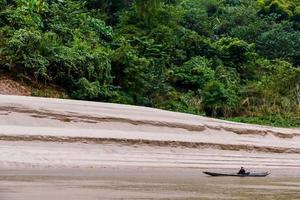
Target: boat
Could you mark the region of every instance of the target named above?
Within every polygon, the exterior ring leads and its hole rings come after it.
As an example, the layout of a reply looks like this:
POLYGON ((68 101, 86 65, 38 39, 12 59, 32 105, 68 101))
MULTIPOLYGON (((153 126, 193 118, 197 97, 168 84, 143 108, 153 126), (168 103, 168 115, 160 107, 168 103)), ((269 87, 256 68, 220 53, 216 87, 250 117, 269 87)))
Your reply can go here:
POLYGON ((212 176, 226 176, 241 177, 265 177, 269 175, 271 173, 267 172, 258 172, 260 173, 256 172, 248 172, 244 174, 230 173, 222 173, 206 172, 205 171, 202 173, 212 176))

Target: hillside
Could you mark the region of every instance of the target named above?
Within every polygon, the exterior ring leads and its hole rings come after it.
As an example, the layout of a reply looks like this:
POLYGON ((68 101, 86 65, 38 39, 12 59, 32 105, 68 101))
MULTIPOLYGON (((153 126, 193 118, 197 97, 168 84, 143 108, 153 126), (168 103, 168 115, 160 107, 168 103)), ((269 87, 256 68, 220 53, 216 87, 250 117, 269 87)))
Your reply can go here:
POLYGON ((300 34, 299 1, 258 0, 117 0, 109 1, 86 0, 11 0, 0 2, 0 73, 11 78, 7 81, 0 80, 0 94, 14 94, 57 97, 144 106, 238 121, 284 127, 300 127, 300 34), (12 89, 13 84, 17 90, 12 89))

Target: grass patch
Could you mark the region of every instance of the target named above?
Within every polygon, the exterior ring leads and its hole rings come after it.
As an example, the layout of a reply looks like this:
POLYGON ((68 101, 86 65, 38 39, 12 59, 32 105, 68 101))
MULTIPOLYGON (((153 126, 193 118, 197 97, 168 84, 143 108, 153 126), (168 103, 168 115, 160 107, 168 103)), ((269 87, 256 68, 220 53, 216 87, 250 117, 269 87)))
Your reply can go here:
POLYGON ((53 98, 57 98, 68 99, 69 97, 65 91, 60 90, 56 88, 47 87, 43 86, 45 87, 32 88, 31 91, 31 96, 44 97, 53 98))
POLYGON ((227 120, 237 122, 254 124, 263 125, 273 126, 277 127, 296 128, 300 128, 300 118, 292 117, 287 117, 268 115, 270 116, 266 116, 248 117, 243 117, 225 118, 225 120, 227 120))

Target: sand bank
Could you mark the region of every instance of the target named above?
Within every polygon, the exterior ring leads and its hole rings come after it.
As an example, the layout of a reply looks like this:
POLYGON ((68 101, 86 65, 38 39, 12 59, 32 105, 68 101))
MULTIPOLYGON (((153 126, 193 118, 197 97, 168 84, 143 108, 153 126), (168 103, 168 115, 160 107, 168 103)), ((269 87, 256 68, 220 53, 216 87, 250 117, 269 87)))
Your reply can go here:
POLYGON ((3 168, 52 167, 89 168, 108 166, 131 166, 201 168, 235 168, 242 165, 259 168, 284 168, 300 169, 300 129, 287 129, 230 122, 186 114, 172 112, 149 108, 105 103, 41 98, 0 95, 0 163, 3 168))

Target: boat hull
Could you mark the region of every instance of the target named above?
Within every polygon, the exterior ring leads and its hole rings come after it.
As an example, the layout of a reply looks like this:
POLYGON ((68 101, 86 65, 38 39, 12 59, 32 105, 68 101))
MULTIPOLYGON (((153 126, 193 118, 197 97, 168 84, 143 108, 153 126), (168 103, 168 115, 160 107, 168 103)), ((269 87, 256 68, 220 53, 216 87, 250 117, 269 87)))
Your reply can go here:
POLYGON ((225 176, 240 177, 265 177, 269 175, 269 173, 268 172, 258 173, 250 173, 242 174, 226 173, 222 173, 206 172, 202 172, 205 174, 212 176, 225 176))

